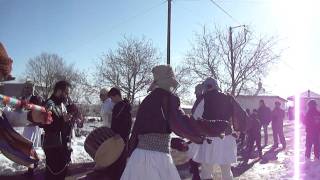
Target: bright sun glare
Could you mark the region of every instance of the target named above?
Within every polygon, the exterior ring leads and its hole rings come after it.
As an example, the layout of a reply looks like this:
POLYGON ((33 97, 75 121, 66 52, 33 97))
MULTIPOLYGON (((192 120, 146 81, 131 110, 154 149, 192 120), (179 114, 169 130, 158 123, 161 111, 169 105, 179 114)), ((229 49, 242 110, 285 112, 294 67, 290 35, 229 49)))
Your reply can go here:
POLYGON ((300 71, 293 74, 298 82, 296 84, 294 88, 297 93, 295 100, 295 122, 294 129, 295 127, 294 136, 294 179, 296 180, 300 179, 300 123, 300 108, 299 110, 300 102, 299 92, 309 87, 300 87, 304 84, 302 75, 304 74, 303 69, 303 61, 300 60, 309 58, 309 53, 308 52, 312 43, 310 41, 312 38, 313 30, 316 16, 315 13, 320 4, 317 0, 308 0, 304 1, 298 0, 272 0, 272 12, 275 17, 279 20, 281 34, 288 36, 288 43, 289 47, 288 52, 288 57, 286 57, 290 59, 290 65, 300 68, 300 71))

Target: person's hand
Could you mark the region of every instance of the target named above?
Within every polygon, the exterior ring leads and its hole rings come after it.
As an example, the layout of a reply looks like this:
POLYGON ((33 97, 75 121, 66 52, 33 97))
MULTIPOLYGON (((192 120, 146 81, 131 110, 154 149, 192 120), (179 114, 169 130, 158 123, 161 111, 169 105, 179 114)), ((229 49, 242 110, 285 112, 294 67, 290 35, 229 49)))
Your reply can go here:
POLYGON ((27 101, 25 100, 20 100, 20 103, 15 106, 15 110, 18 111, 22 111, 25 107, 26 109, 27 103, 27 101))
POLYGON ((68 113, 69 114, 64 115, 64 118, 65 122, 71 121, 73 117, 73 115, 68 113))
POLYGON ((179 138, 172 138, 171 141, 171 148, 175 149, 179 151, 186 152, 188 150, 188 146, 187 144, 183 139, 179 138))
POLYGON ((240 135, 240 132, 236 131, 235 133, 234 131, 231 135, 235 138, 238 139, 240 135))
POLYGON ((231 135, 235 138, 238 139, 239 135, 238 136, 237 132, 233 132, 231 135))
POLYGON ((51 124, 53 120, 52 118, 52 114, 49 110, 49 112, 42 112, 34 110, 31 111, 32 120, 33 122, 43 124, 51 124))
POLYGON ((20 107, 22 108, 26 108, 28 103, 28 101, 26 100, 22 100, 20 101, 21 103, 20 107))

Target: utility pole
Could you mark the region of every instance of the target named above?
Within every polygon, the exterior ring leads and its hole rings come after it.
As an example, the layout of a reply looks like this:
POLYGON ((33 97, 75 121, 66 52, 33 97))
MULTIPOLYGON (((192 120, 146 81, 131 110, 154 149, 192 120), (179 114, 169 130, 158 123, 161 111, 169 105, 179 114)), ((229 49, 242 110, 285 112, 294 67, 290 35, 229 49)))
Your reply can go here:
POLYGON ((233 40, 232 37, 232 29, 238 28, 241 27, 247 28, 246 27, 245 25, 238 25, 240 26, 230 27, 229 28, 229 40, 230 46, 229 44, 230 52, 231 69, 231 95, 235 96, 235 68, 236 64, 234 58, 233 40))
POLYGON ((170 65, 170 45, 171 41, 170 43, 171 35, 171 1, 173 0, 168 0, 168 20, 167 24, 168 22, 167 29, 167 64, 170 65))
POLYGON ((235 66, 233 54, 233 48, 232 33, 232 27, 229 27, 229 40, 230 46, 229 44, 230 49, 230 53, 231 67, 231 82, 232 80, 231 84, 232 88, 231 86, 231 95, 234 96, 235 94, 235 90, 234 86, 235 82, 235 66))

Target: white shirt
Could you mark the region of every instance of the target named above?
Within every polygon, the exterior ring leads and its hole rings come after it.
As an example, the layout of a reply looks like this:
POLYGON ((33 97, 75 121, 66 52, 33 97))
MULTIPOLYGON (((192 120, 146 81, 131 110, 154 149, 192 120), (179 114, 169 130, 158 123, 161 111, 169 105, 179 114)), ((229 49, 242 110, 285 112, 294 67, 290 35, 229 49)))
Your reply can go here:
POLYGON ((193 118, 196 120, 204 118, 202 117, 204 112, 204 101, 203 98, 197 106, 193 114, 193 118))
POLYGON ((100 114, 103 122, 103 126, 109 127, 110 129, 111 125, 112 116, 112 112, 114 105, 114 104, 110 98, 107 99, 102 103, 101 108, 100 114))

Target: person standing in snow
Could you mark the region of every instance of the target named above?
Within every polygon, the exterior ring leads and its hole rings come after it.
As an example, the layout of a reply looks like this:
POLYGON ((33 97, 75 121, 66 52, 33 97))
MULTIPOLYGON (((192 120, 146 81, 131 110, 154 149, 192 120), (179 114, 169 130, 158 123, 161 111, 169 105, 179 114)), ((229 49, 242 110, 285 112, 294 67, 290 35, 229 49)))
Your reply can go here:
MULTIPOLYGON (((39 96, 34 94, 34 84, 30 81, 26 81, 24 86, 21 99, 26 101, 26 102, 38 105, 42 105, 43 103, 43 99, 39 96)), ((25 127, 24 128, 22 135, 33 142, 34 147, 40 147, 41 145, 41 129, 36 125, 38 124, 31 124, 25 127)))
MULTIPOLYGON (((32 123, 24 127, 22 135, 26 138, 33 142, 33 146, 36 148, 37 147, 41 147, 41 130, 38 126, 38 124, 32 123)), ((26 81, 23 89, 21 99, 29 103, 35 104, 38 105, 42 105, 43 103, 43 99, 39 96, 34 94, 34 84, 30 81, 26 81)), ((37 163, 35 163, 33 168, 28 168, 28 174, 31 175, 33 174, 34 170, 37 166, 37 163)))
POLYGON ((259 157, 262 158, 262 154, 261 139, 261 124, 258 118, 258 113, 256 109, 255 108, 251 114, 249 109, 247 109, 246 112, 248 113, 249 117, 247 135, 248 135, 247 152, 244 162, 244 163, 248 163, 249 158, 250 159, 252 152, 254 152, 255 146, 254 147, 255 143, 258 149, 259 157))
POLYGON ((110 97, 108 97, 108 90, 104 88, 103 87, 100 91, 100 99, 102 103, 101 105, 101 109, 100 114, 102 119, 103 125, 103 126, 111 128, 111 124, 112 110, 114 106, 114 101, 113 103, 110 97))
POLYGON ((315 100, 312 100, 308 102, 308 109, 305 116, 304 121, 304 123, 306 127, 306 143, 305 158, 308 160, 310 160, 312 144, 314 147, 314 155, 316 160, 319 160, 319 154, 320 148, 319 143, 320 130, 319 132, 320 126, 320 112, 317 108, 317 104, 315 100))
POLYGON ((276 103, 275 101, 275 107, 272 112, 272 126, 274 143, 273 148, 278 148, 278 144, 279 138, 282 145, 282 149, 285 149, 286 147, 286 143, 283 131, 283 121, 285 117, 285 112, 282 108, 281 110, 281 103, 277 101, 276 103))
POLYGON ((43 149, 45 153, 46 157, 46 168, 45 175, 46 179, 51 180, 61 180, 65 178, 67 172, 68 166, 71 160, 71 151, 72 153, 71 144, 71 130, 73 125, 71 121, 71 117, 67 111, 66 104, 69 94, 69 90, 71 86, 69 82, 63 80, 56 83, 54 87, 53 93, 50 98, 46 102, 46 108, 52 111, 52 116, 53 120, 52 124, 42 126, 45 132, 43 144, 43 149))
MULTIPOLYGON (((128 143, 129 137, 131 130, 132 122, 131 111, 131 107, 130 103, 127 99, 122 97, 120 90, 117 88, 111 88, 109 92, 108 91, 108 95, 114 104, 115 104, 112 110, 111 128, 113 132, 121 136, 127 148, 127 144, 128 143)), ((119 180, 125 168, 128 155, 126 154, 128 153, 126 148, 125 148, 122 153, 118 160, 109 167, 107 169, 108 174, 111 178, 115 180, 119 180)))
POLYGON ((267 146, 268 144, 268 126, 271 120, 271 112, 270 108, 266 106, 264 100, 261 99, 259 102, 258 115, 260 121, 263 128, 264 134, 264 146, 267 146))

